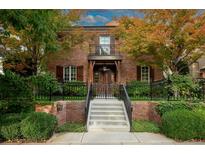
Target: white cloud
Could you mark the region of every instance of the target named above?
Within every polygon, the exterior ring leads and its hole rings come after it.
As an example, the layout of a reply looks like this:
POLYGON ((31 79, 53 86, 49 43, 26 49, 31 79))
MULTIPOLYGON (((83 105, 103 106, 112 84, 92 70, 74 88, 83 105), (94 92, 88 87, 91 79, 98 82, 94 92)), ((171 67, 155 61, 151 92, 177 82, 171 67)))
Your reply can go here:
POLYGON ((87 16, 83 16, 81 19, 82 22, 92 23, 96 23, 96 21, 94 17, 95 16, 89 15, 87 16))
POLYGON ((95 17, 96 21, 99 22, 108 22, 109 20, 109 19, 103 16, 98 15, 96 16, 95 17))
POLYGON ((92 15, 86 15, 88 16, 84 16, 81 18, 81 22, 84 22, 90 24, 94 24, 99 22, 104 23, 109 21, 109 19, 103 16, 99 15, 94 16, 92 15))

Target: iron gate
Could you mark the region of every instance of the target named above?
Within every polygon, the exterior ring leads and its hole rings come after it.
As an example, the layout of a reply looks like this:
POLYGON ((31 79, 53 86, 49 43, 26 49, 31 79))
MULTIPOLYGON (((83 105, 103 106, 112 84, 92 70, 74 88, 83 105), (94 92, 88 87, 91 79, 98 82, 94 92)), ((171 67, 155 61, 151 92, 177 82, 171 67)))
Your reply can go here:
POLYGON ((95 98, 100 98, 104 99, 109 98, 119 98, 120 94, 119 87, 121 87, 117 84, 112 84, 114 83, 110 84, 96 83, 95 82, 92 86, 92 90, 93 94, 92 97, 95 98))

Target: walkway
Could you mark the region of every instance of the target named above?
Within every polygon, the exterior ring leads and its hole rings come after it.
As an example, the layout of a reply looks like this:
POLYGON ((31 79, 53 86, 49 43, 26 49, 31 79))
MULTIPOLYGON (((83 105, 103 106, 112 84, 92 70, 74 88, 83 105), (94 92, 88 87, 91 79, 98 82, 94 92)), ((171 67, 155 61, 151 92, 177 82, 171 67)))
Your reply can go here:
POLYGON ((164 136, 160 134, 148 133, 139 133, 121 132, 87 132, 83 133, 66 133, 56 134, 46 143, 49 144, 79 144, 86 144, 90 145, 101 144, 118 144, 116 145, 123 144, 169 144, 176 144, 177 142, 164 136))

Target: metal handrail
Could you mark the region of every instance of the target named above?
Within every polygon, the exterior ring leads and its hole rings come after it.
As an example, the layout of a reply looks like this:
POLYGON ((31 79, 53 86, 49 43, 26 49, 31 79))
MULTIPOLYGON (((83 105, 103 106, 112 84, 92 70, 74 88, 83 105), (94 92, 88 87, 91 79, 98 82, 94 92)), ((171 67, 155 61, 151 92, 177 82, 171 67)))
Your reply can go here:
POLYGON ((133 110, 131 102, 126 89, 125 85, 121 85, 120 88, 120 94, 125 106, 129 121, 130 125, 130 130, 131 132, 132 120, 132 110, 133 110))
POLYGON ((86 98, 85 110, 85 114, 86 122, 87 124, 87 119, 89 111, 90 101, 92 97, 92 85, 91 83, 88 87, 88 90, 86 98))

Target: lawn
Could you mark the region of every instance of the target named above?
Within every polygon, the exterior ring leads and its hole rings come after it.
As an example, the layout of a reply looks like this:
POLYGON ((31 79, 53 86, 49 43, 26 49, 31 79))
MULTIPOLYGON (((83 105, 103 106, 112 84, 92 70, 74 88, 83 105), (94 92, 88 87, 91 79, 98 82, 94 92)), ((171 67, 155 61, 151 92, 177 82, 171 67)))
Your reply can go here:
POLYGON ((138 121, 133 121, 132 124, 132 131, 135 132, 149 132, 158 133, 160 132, 160 128, 159 128, 158 124, 154 123, 155 122, 148 121, 136 120, 138 121))
POLYGON ((85 125, 82 123, 80 123, 68 122, 60 126, 58 126, 58 128, 56 130, 57 133, 64 132, 85 132, 86 130, 85 125))

